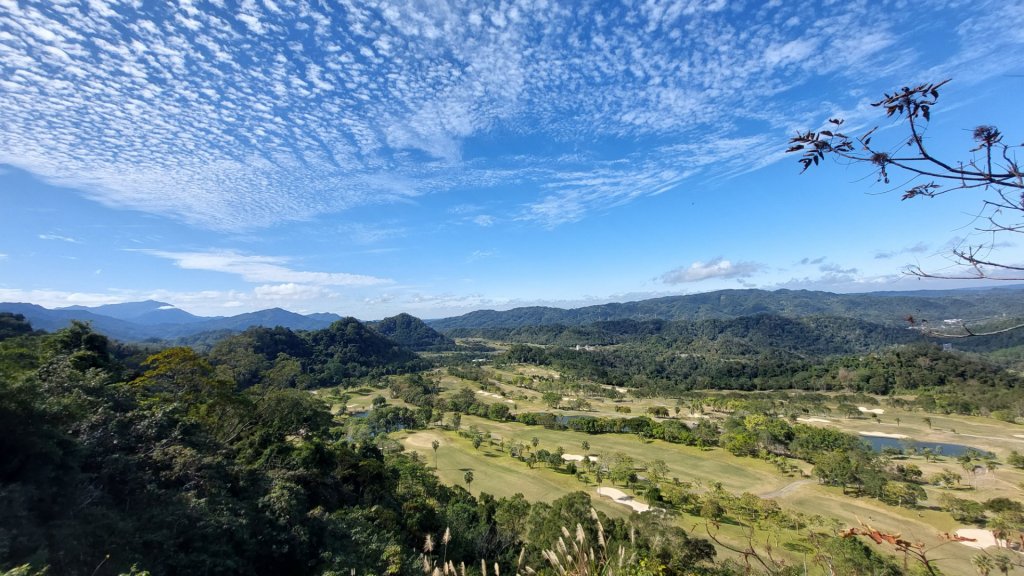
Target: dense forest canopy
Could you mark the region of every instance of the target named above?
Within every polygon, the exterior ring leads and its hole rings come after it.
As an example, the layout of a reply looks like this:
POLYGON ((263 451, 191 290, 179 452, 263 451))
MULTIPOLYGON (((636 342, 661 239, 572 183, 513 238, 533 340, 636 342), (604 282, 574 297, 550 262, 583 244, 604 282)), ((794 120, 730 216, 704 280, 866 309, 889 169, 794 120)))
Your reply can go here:
POLYGON ((426 365, 416 354, 372 330, 354 318, 344 318, 321 330, 297 332, 281 327, 271 328, 255 327, 221 340, 213 346, 210 352, 210 360, 218 369, 245 388, 263 380, 274 380, 280 385, 313 388, 339 385, 347 380, 422 369, 426 365))

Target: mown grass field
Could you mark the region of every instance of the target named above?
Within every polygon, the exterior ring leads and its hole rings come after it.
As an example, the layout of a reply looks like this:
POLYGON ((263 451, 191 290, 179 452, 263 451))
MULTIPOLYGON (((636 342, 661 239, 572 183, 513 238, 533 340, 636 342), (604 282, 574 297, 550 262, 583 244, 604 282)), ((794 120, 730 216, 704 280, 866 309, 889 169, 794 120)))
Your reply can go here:
MULTIPOLYGON (((558 431, 512 422, 498 422, 466 415, 462 419, 462 429, 473 427, 495 439, 530 444, 535 436, 539 441, 537 448, 555 452, 560 446, 566 454, 583 454, 583 441, 589 442, 588 455, 606 459, 620 452, 633 458, 639 466, 658 459, 668 464, 667 478, 694 483, 700 490, 718 482, 729 492, 773 497, 785 510, 834 519, 833 527, 870 526, 924 543, 945 574, 974 574, 970 559, 979 551, 944 539, 941 535, 964 527, 938 506, 940 494, 949 490, 926 485, 927 499, 917 509, 898 508, 867 497, 856 498, 842 493, 842 489, 823 486, 794 474, 784 474, 764 460, 737 457, 720 448, 705 450, 622 434, 591 435, 570 431, 558 431)), ((435 462, 431 442, 438 439, 437 474, 445 483, 464 486, 464 473, 473 470, 472 493, 486 492, 499 497, 521 493, 530 501, 550 501, 575 490, 590 492, 596 508, 616 517, 630 513, 630 509, 596 494, 597 485, 591 475, 585 484, 573 476, 538 464, 532 469, 486 442, 475 450, 470 440, 448 430, 432 429, 397 434, 404 446, 419 453, 430 466, 435 462)), ((828 423, 814 423, 856 433, 902 434, 916 440, 963 444, 995 453, 1002 462, 1011 450, 1024 451, 1024 427, 979 417, 952 416, 903 411, 881 406, 886 412, 876 417, 850 418, 826 416, 828 423)), ((963 475, 963 486, 953 491, 958 497, 982 501, 999 496, 1020 500, 1024 472, 1004 465, 994 471, 970 475, 954 458, 942 457, 932 463, 917 455, 904 458, 921 468, 925 477, 947 468, 963 475)), ((518 376, 550 380, 531 380, 529 386, 543 386, 557 380, 557 374, 540 366, 491 371, 490 388, 515 402, 515 411, 552 411, 541 399, 541 392, 510 383, 518 376)), ((559 411, 566 414, 581 413, 597 416, 619 417, 644 415, 648 406, 667 406, 672 414, 677 401, 667 398, 620 400, 593 398, 588 412, 559 411), (631 406, 631 415, 615 411, 615 406, 631 406)), ((439 373, 446 395, 464 387, 479 391, 480 384, 439 373)), ((748 533, 738 526, 723 524, 718 535, 727 543, 744 544, 748 533)), ((678 513, 674 521, 699 535, 704 535, 705 519, 678 513)), ((801 563, 802 555, 780 547, 774 551, 794 563, 801 563)), ((754 541, 764 542, 776 535, 754 530, 754 541)), ((775 545, 783 545, 797 535, 782 533, 775 545)), ((809 463, 792 461, 807 473, 812 469, 809 463)), ((481 402, 497 402, 504 400, 480 395, 481 402)), ((689 420, 686 407, 680 415, 689 420)))
MULTIPOLYGON (((483 445, 475 450, 470 440, 451 431, 432 429, 422 431, 402 432, 395 435, 407 449, 416 451, 429 466, 433 467, 435 463, 432 441, 436 440, 441 444, 436 454, 436 473, 441 480, 449 485, 467 487, 464 481, 465 471, 473 471, 474 479, 469 490, 475 495, 485 492, 498 497, 509 497, 521 492, 530 501, 550 502, 571 492, 582 491, 590 493, 595 509, 614 517, 625 517, 632 513, 629 508, 597 494, 597 485, 591 476, 589 483, 582 483, 573 476, 538 464, 532 470, 524 463, 510 457, 493 446, 483 445)), ((717 536, 727 543, 738 546, 745 543, 746 531, 738 525, 723 524, 715 529, 717 536)), ((674 519, 678 524, 699 535, 704 535, 706 521, 702 518, 679 513, 674 519)), ((532 439, 531 431, 542 432, 534 427, 519 425, 525 441, 532 439)), ((464 417, 463 425, 477 425, 484 431, 480 418, 464 417)), ((772 536, 767 531, 755 531, 755 537, 760 541, 772 536)), ((556 438, 559 432, 545 431, 551 434, 543 436, 548 439, 556 438)), ((656 448, 648 447, 648 453, 657 455, 656 448)), ((614 486, 610 481, 605 480, 602 486, 614 486)), ((768 485, 786 486, 785 481, 768 485)), ((544 448, 546 443, 542 440, 537 449, 544 448)), ((591 453, 597 453, 592 442, 591 453)), ((797 561, 797 556, 791 556, 790 560, 797 561)), ((628 492, 622 485, 616 487, 628 492)), ((508 438, 519 439, 510 434, 508 438)))

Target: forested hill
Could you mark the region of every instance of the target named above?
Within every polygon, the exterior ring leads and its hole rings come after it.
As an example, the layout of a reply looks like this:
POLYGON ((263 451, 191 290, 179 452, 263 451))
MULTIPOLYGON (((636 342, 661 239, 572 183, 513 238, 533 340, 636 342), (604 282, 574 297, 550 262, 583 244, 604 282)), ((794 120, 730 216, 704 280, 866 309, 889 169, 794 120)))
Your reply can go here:
POLYGON ((989 320, 1005 317, 1024 318, 1024 284, 999 288, 931 291, 838 294, 818 291, 792 290, 769 291, 753 289, 729 290, 569 309, 546 307, 526 307, 503 311, 485 310, 472 312, 461 316, 426 321, 434 329, 446 333, 459 329, 514 328, 557 324, 575 326, 610 320, 685 320, 728 319, 769 313, 787 317, 840 316, 889 325, 906 325, 905 319, 910 315, 916 319, 937 322, 948 319, 989 320))
POLYGON ((259 383, 282 387, 313 388, 338 385, 350 379, 413 371, 424 368, 427 364, 412 351, 372 330, 354 318, 344 318, 321 330, 297 332, 281 327, 271 328, 255 327, 219 341, 210 351, 209 359, 222 375, 227 376, 243 389, 259 383))
POLYGON ((408 314, 403 313, 398 315, 367 324, 371 329, 405 347, 417 351, 430 351, 451 350, 455 348, 455 342, 450 338, 439 333, 417 318, 408 314))
POLYGON ((581 326, 549 325, 514 328, 456 329, 449 331, 453 337, 479 337, 510 342, 563 346, 604 346, 622 344, 641 344, 652 347, 690 353, 713 353, 721 355, 755 355, 774 350, 780 350, 804 356, 819 357, 860 353, 885 348, 889 346, 923 341, 921 334, 906 327, 889 326, 850 318, 818 316, 799 318, 762 314, 727 320, 713 319, 693 321, 635 320, 618 320, 597 322, 581 326))

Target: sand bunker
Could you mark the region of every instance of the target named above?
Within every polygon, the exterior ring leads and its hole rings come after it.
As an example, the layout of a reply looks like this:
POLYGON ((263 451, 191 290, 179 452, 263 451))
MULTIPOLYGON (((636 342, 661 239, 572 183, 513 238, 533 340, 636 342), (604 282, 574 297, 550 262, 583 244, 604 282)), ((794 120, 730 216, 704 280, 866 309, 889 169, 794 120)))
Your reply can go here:
POLYGON ((497 399, 503 400, 504 402, 514 404, 513 400, 505 398, 499 394, 489 392, 482 390, 477 390, 476 393, 487 396, 497 399))
POLYGON ((973 541, 964 541, 956 540, 961 544, 974 548, 981 549, 997 546, 1006 547, 1007 543, 1005 540, 997 540, 991 531, 983 529, 960 528, 953 533, 958 537, 971 539, 973 541))
MULTIPOLYGON (((583 455, 571 454, 563 454, 561 458, 565 461, 579 462, 583 461, 584 457, 583 455)), ((594 456, 587 456, 591 462, 597 462, 598 458, 594 456)))
POLYGON ((863 436, 868 436, 888 438, 897 439, 906 439, 910 437, 903 434, 896 434, 874 431, 863 431, 858 433, 863 436))
POLYGON ((630 507, 637 512, 644 512, 650 510, 650 505, 635 501, 633 497, 615 488, 605 487, 600 487, 596 490, 599 495, 608 497, 616 502, 630 507))
POLYGON ((877 408, 871 409, 862 406, 858 406, 858 410, 863 413, 870 413, 878 415, 884 414, 884 409, 877 408))
POLYGON ((811 417, 809 418, 800 418, 796 419, 800 422, 811 423, 830 423, 830 420, 825 419, 821 418, 811 417))

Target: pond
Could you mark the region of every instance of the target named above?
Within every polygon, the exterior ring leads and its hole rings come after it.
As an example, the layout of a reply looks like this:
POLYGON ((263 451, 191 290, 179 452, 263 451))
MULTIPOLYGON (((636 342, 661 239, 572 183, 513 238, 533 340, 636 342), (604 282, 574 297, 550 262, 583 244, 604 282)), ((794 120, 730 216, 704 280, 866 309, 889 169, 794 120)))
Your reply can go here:
POLYGON ((974 447, 958 444, 931 442, 866 435, 860 436, 870 445, 872 449, 879 452, 887 448, 894 448, 905 453, 913 451, 921 452, 925 449, 929 449, 936 454, 949 457, 958 457, 970 451, 976 452, 982 456, 991 456, 991 453, 974 447))

